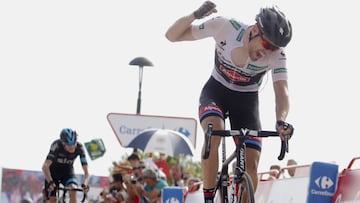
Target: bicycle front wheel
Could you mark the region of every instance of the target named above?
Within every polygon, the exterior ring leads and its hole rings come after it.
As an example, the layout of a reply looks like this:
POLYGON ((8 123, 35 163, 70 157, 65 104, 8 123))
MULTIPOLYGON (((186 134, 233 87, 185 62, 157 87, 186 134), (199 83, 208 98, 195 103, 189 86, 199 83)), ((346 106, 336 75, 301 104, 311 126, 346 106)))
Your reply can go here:
POLYGON ((247 172, 244 172, 241 178, 239 188, 238 186, 237 199, 237 203, 255 203, 254 190, 252 180, 250 176, 247 172))

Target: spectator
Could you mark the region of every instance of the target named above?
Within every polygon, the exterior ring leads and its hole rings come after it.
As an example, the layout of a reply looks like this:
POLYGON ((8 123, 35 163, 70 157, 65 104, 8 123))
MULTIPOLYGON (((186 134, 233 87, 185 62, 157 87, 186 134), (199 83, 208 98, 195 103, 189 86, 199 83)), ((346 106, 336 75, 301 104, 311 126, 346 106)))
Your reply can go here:
POLYGON ((268 180, 271 180, 278 179, 278 178, 280 174, 281 169, 280 165, 275 164, 270 166, 270 170, 268 180))
POLYGON ((154 163, 157 165, 158 169, 162 171, 166 176, 167 181, 170 177, 170 173, 169 166, 167 162, 167 158, 168 156, 164 153, 160 153, 159 158, 154 160, 154 163))
POLYGON ((199 190, 201 185, 201 180, 199 178, 195 178, 191 177, 193 178, 189 178, 187 186, 188 188, 188 192, 193 192, 199 190))
POLYGON ((136 166, 136 164, 137 166, 140 160, 140 155, 139 157, 138 153, 135 152, 131 154, 127 159, 132 167, 136 166))
POLYGON ((173 182, 172 186, 178 186, 183 187, 185 186, 183 178, 184 177, 183 172, 184 174, 183 167, 179 164, 178 163, 174 165, 171 169, 171 174, 173 182))
POLYGON ((287 162, 287 167, 288 167, 287 171, 290 177, 294 177, 296 169, 297 162, 293 159, 289 159, 287 162))
POLYGON ((128 198, 128 194, 123 184, 124 182, 122 176, 123 175, 119 172, 112 174, 112 176, 113 180, 108 191, 104 191, 100 193, 101 196, 105 203, 109 203, 126 202, 128 198))
POLYGON ((188 186, 188 181, 192 178, 193 178, 192 174, 190 172, 186 171, 184 171, 183 174, 183 179, 185 187, 187 184, 188 186))
POLYGON ((112 173, 112 178, 113 180, 111 184, 109 189, 103 191, 100 195, 105 203, 117 203, 121 202, 130 203, 140 203, 140 196, 134 186, 134 181, 129 173, 129 167, 127 167, 121 164, 115 164, 114 163, 115 167, 112 173))
MULTIPOLYGON (((157 175, 155 171, 151 169, 144 169, 142 172, 143 176, 142 177, 144 181, 144 186, 141 192, 141 196, 146 200, 146 202, 157 203, 161 203, 161 192, 163 188, 168 186, 167 182, 166 181, 162 179, 157 177, 157 175)), ((144 200, 142 201, 145 202, 144 200)))
POLYGON ((141 174, 143 169, 145 169, 145 165, 143 161, 141 159, 140 161, 140 156, 135 152, 131 154, 127 159, 129 162, 131 166, 133 174, 134 175, 136 180, 140 182, 142 182, 141 178, 142 174, 141 174))

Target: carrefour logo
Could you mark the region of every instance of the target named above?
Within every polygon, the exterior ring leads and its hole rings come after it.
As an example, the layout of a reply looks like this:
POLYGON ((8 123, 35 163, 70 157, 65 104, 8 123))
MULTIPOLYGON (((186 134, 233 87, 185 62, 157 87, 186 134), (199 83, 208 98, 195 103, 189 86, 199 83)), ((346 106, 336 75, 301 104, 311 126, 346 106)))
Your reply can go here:
POLYGON ((323 189, 327 189, 331 188, 334 184, 334 183, 331 179, 330 177, 325 176, 321 176, 319 177, 315 180, 315 184, 320 188, 323 189))
POLYGON ((330 177, 326 176, 320 176, 314 181, 315 183, 315 184, 318 188, 319 189, 313 188, 311 190, 311 194, 315 195, 332 196, 334 195, 334 193, 327 191, 329 189, 334 186, 334 182, 335 183, 330 177))
POLYGON ((168 199, 164 202, 169 203, 180 203, 180 202, 177 198, 173 197, 172 197, 168 199))

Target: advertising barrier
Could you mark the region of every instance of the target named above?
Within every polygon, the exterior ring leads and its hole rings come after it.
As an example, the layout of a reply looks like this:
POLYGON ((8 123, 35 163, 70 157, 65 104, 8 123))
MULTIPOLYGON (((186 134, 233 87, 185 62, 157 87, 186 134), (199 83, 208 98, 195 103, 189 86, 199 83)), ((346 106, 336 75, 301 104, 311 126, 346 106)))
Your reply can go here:
POLYGON ((310 173, 310 179, 308 192, 307 203, 330 203, 334 195, 336 189, 338 176, 338 165, 330 163, 317 162, 313 162, 311 166, 310 173))
MULTIPOLYGON (((0 203, 18 203, 25 199, 35 203, 40 202, 42 203, 43 198, 42 193, 44 182, 44 177, 42 171, 36 171, 16 169, 6 168, 1 168, 1 194, 0 203)), ((88 195, 88 200, 95 200, 103 189, 109 187, 110 183, 108 177, 102 176, 91 176, 89 184, 90 188, 88 195)), ((76 177, 81 181, 84 178, 81 174, 76 177)))
POLYGON ((181 187, 164 187, 162 193, 162 203, 184 203, 184 189, 181 187))
POLYGON ((172 130, 177 131, 185 135, 191 142, 196 149, 196 138, 197 124, 197 120, 193 118, 175 117, 164 116, 148 115, 131 114, 117 113, 110 113, 107 115, 107 119, 115 134, 121 146, 125 147, 141 132, 146 129, 153 128, 168 129, 172 130))
POLYGON ((338 181, 338 186, 335 195, 334 195, 332 203, 360 203, 360 169, 351 169, 352 166, 355 161, 356 160, 360 159, 360 157, 356 157, 352 159, 347 168, 343 169, 343 170, 339 176, 338 181))

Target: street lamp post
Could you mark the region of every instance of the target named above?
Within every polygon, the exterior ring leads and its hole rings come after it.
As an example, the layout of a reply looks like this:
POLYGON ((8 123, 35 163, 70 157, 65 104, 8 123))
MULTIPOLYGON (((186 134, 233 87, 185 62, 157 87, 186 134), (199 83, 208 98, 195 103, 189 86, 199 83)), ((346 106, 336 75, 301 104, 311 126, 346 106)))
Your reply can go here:
MULTIPOLYGON (((142 85, 143 71, 143 67, 146 66, 153 66, 152 62, 147 59, 144 57, 137 57, 130 61, 129 65, 135 65, 139 67, 139 85, 138 94, 137 103, 136 114, 140 114, 141 110, 141 91, 142 85)), ((133 153, 137 153, 137 148, 134 148, 133 151, 133 153)))
POLYGON ((139 57, 135 58, 131 61, 130 61, 129 65, 135 65, 139 67, 139 88, 138 92, 137 105, 136 114, 140 114, 141 112, 141 91, 142 85, 143 71, 143 67, 146 66, 153 66, 152 62, 147 59, 144 57, 139 57))

